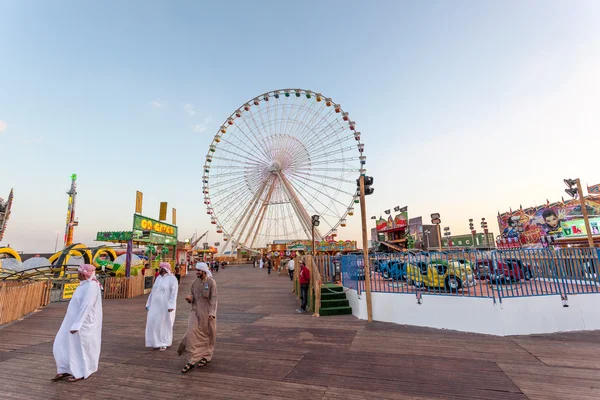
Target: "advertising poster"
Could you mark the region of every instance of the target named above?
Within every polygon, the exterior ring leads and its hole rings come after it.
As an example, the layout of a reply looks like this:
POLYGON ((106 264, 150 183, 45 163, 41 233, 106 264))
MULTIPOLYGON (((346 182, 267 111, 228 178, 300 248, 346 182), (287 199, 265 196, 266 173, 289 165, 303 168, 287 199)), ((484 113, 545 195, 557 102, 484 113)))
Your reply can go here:
MULTIPOLYGON (((503 239, 519 239, 524 246, 529 247, 541 245, 541 237, 551 236, 555 239, 583 236, 587 235, 583 219, 583 215, 579 200, 572 199, 565 202, 559 202, 507 212, 498 215, 498 220, 500 235, 503 239)), ((590 220, 592 234, 600 234, 600 196, 586 196, 585 201, 586 207, 590 220)))

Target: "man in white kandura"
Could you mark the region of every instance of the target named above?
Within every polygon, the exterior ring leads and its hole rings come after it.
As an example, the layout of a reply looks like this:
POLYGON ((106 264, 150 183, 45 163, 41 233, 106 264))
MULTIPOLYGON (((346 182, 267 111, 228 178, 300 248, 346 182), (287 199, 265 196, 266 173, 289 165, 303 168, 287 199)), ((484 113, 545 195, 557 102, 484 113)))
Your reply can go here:
POLYGON ((176 309, 176 303, 178 291, 178 282, 175 276, 171 272, 171 267, 169 263, 163 261, 160 265, 159 276, 156 278, 146 305, 146 309, 148 312, 145 336, 146 347, 150 347, 164 351, 172 345, 173 327, 175 321, 176 309))
POLYGON ((57 367, 57 374, 53 381, 67 379, 70 383, 85 379, 98 370, 99 357, 101 349, 102 311, 102 304, 101 287, 95 276, 95 266, 86 264, 78 267, 78 277, 80 282, 71 299, 65 316, 59 331, 56 336, 53 347, 53 352, 57 367))

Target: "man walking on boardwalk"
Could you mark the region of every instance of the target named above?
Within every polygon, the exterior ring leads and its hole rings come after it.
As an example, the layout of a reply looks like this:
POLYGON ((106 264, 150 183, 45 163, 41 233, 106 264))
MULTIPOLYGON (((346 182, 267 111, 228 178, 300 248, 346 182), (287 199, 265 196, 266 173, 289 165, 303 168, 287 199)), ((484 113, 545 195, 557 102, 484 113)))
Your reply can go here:
POLYGON ((56 381, 66 379, 70 382, 74 382, 85 379, 98 370, 99 359, 101 347, 101 335, 103 314, 102 309, 101 287, 95 276, 95 269, 93 265, 84 264, 78 267, 78 276, 80 283, 73 294, 68 307, 67 311, 53 345, 53 353, 57 367, 57 375, 51 380, 56 381))
POLYGON ((295 268, 295 262, 293 258, 288 261, 287 266, 288 271, 289 275, 291 281, 293 281, 293 277, 295 268))
POLYGON ((178 283, 176 278, 172 275, 170 263, 162 262, 160 265, 160 275, 156 278, 146 305, 146 309, 148 312, 145 336, 145 341, 146 347, 150 347, 164 351, 172 345, 172 337, 176 311, 176 303, 178 291, 178 283))
POLYGON ((188 362, 180 372, 185 373, 197 366, 202 367, 211 361, 215 346, 216 334, 217 290, 217 286, 206 263, 201 262, 196 264, 196 273, 197 279, 192 283, 191 294, 185 298, 192 306, 188 321, 188 326, 187 331, 178 349, 178 354, 187 353, 188 362))

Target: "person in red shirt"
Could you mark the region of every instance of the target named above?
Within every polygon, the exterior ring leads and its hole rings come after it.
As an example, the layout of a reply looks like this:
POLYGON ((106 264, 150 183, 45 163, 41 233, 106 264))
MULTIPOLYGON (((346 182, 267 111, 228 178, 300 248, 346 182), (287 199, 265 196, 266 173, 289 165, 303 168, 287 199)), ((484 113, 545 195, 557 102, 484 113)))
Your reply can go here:
POLYGON ((302 313, 306 312, 308 294, 308 290, 310 279, 310 273, 303 260, 300 264, 300 270, 299 279, 301 294, 301 299, 302 303, 301 307, 297 311, 298 313, 302 313))

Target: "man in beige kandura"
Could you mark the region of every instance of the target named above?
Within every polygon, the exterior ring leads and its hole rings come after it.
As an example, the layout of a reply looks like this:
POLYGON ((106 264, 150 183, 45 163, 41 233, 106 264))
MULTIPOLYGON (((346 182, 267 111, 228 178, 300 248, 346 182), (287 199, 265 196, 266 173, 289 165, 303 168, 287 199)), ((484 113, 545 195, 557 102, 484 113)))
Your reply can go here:
POLYGON ((192 283, 191 294, 185 297, 187 302, 191 304, 191 310, 188 321, 188 326, 187 331, 179 347, 178 352, 179 355, 186 353, 189 360, 180 372, 186 373, 196 366, 202 367, 211 361, 215 345, 216 333, 217 291, 217 286, 206 263, 201 262, 196 264, 196 273, 197 279, 192 283))

